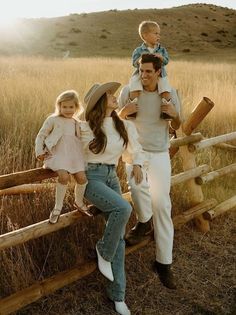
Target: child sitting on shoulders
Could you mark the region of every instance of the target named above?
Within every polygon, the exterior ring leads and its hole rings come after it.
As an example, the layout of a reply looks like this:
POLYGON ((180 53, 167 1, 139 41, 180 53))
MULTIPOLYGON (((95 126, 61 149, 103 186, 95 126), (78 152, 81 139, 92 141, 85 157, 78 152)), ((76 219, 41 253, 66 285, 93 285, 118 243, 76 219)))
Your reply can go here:
POLYGON ((142 45, 138 47, 133 51, 132 55, 132 59, 133 65, 136 69, 131 78, 129 83, 130 91, 130 101, 136 101, 140 94, 143 89, 139 74, 139 60, 142 54, 150 53, 154 54, 160 58, 162 62, 161 75, 158 82, 158 92, 162 98, 162 103, 167 105, 171 98, 170 93, 171 89, 170 85, 168 81, 167 74, 165 67, 169 63, 169 58, 168 53, 165 47, 161 46, 160 42, 160 27, 156 22, 152 21, 142 21, 139 26, 139 33, 140 37, 143 41, 142 45))

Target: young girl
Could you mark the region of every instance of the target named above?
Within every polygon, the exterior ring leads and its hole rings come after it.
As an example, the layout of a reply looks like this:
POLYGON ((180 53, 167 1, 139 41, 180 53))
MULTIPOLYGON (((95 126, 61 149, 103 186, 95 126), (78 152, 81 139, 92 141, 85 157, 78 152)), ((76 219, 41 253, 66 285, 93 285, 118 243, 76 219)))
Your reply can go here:
POLYGON ((85 168, 80 139, 80 129, 79 122, 74 117, 80 108, 77 91, 72 90, 67 90, 59 95, 56 100, 55 107, 55 112, 46 119, 36 138, 35 145, 36 143, 35 150, 37 159, 44 161, 44 168, 48 168, 58 173, 58 182, 56 186, 55 206, 54 207, 50 214, 49 223, 57 223, 61 212, 69 178, 72 173, 76 181, 74 192, 75 196, 75 205, 78 210, 85 214, 90 215, 86 206, 83 202, 83 197, 87 183, 87 179, 84 171, 85 168))

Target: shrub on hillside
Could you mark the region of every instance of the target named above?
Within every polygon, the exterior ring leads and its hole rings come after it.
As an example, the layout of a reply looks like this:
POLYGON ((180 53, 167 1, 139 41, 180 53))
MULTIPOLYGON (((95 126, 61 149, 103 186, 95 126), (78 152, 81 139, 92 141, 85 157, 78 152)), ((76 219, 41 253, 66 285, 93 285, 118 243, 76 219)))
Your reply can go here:
POLYGON ((73 28, 75 27, 71 28, 70 32, 77 33, 81 33, 82 31, 78 28, 73 28))
POLYGON ((77 43, 73 41, 72 41, 68 43, 70 46, 77 46, 77 43))

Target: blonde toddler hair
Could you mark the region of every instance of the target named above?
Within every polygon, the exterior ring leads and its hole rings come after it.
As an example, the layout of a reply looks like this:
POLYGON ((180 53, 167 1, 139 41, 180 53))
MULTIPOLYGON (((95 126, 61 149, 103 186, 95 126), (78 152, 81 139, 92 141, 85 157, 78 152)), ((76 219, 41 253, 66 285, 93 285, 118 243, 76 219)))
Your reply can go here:
POLYGON ((144 34, 145 34, 149 33, 152 29, 156 27, 159 28, 159 27, 158 23, 157 23, 153 21, 142 21, 139 26, 139 34, 142 40, 144 40, 143 35, 144 34))
POLYGON ((79 97, 78 93, 74 90, 67 90, 63 92, 57 97, 55 104, 55 110, 54 114, 57 116, 60 116, 60 108, 61 102, 73 100, 75 104, 76 109, 76 113, 80 110, 79 97))

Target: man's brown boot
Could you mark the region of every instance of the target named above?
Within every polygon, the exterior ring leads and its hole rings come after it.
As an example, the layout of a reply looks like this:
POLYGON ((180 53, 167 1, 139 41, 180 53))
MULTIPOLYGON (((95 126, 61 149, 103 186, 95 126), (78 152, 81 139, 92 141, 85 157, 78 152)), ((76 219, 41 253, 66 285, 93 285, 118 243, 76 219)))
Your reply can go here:
POLYGON ((148 235, 150 235, 153 231, 152 223, 152 219, 150 219, 150 220, 144 223, 138 222, 136 224, 127 234, 125 237, 126 244, 129 246, 132 246, 137 244, 146 239, 148 235))
POLYGON ((170 289, 176 289, 176 285, 173 273, 171 269, 171 264, 162 264, 156 261, 155 261, 153 266, 153 270, 158 274, 160 280, 164 286, 170 289))

